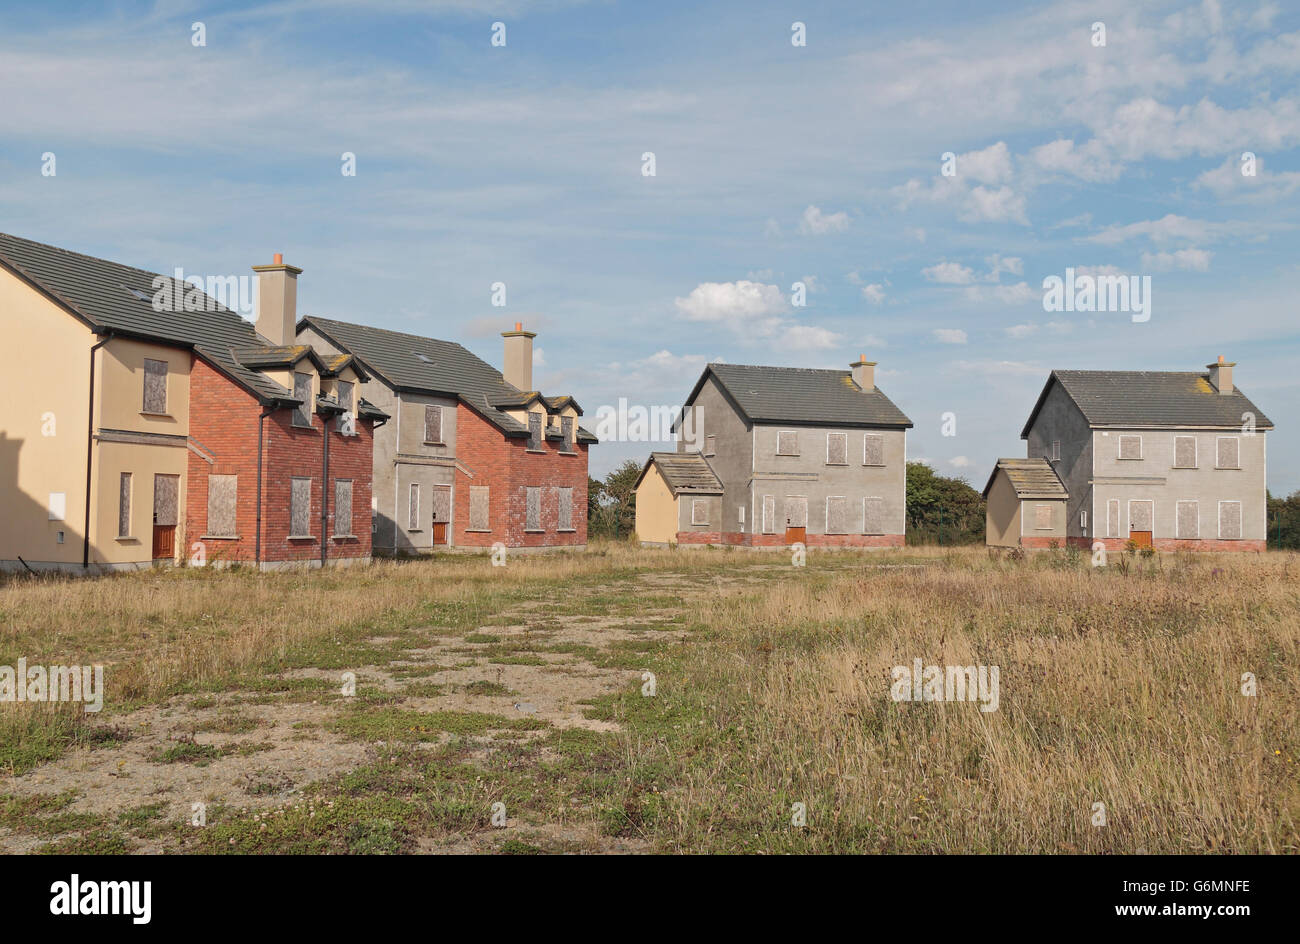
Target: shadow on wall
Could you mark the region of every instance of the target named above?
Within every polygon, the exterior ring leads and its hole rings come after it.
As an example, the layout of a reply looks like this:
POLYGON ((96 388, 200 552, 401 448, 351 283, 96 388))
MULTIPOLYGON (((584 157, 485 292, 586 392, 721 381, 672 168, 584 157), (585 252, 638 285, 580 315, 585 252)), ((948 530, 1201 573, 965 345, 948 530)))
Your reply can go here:
POLYGON ((3 503, 0 520, 0 573, 27 573, 27 567, 19 560, 20 556, 33 570, 81 572, 83 532, 68 519, 67 505, 81 496, 65 494, 62 520, 50 520, 51 508, 21 491, 18 484, 20 453, 26 441, 9 437, 0 430, 0 493, 3 503))

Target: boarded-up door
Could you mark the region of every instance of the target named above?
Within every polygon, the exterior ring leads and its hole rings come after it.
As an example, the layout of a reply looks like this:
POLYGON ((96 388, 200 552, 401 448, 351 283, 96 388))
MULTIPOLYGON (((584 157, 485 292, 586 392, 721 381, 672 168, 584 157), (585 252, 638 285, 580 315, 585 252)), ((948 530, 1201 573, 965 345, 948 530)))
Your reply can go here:
POLYGON ((173 475, 155 474, 154 480, 152 560, 172 560, 175 555, 175 533, 177 524, 179 476, 173 475))
POLYGON ((433 502, 432 521, 433 543, 436 546, 448 544, 447 537, 448 527, 451 517, 451 487, 439 485, 433 487, 433 502))
POLYGON ((806 543, 807 511, 807 497, 792 496, 785 499, 784 512, 785 510, 786 540, 787 544, 806 543))
POLYGON ((1154 509, 1152 501, 1146 500, 1134 500, 1129 503, 1130 540, 1140 547, 1152 547, 1154 509))

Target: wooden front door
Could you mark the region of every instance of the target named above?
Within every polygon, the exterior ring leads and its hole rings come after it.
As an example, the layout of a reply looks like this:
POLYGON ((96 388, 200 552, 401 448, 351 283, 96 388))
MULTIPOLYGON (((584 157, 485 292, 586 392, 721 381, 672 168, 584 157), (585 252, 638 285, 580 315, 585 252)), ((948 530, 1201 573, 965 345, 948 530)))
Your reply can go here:
POLYGON ((786 544, 806 543, 806 527, 786 526, 786 544))
POLYGON ((806 543, 806 529, 808 521, 807 498, 803 496, 786 496, 784 503, 785 531, 787 544, 806 543))
POLYGON ((1139 531, 1137 530, 1130 530, 1130 538, 1137 547, 1141 548, 1148 547, 1152 547, 1152 532, 1148 530, 1139 531))
POLYGON ((436 485, 433 490, 432 531, 432 542, 434 546, 444 546, 448 545, 447 531, 451 516, 451 486, 436 485))
POLYGON ((156 474, 154 478, 152 556, 154 561, 171 560, 175 559, 175 537, 177 518, 179 483, 179 476, 156 474))

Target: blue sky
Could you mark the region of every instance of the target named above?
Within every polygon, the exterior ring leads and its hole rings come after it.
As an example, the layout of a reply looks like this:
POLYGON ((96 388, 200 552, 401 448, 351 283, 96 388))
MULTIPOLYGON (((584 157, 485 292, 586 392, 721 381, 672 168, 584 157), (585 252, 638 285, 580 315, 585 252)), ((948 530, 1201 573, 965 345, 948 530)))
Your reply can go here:
MULTIPOLYGON (((0 16, 0 230, 159 271, 242 275, 277 252, 301 268, 299 311, 453 339, 499 365, 502 330, 519 320, 538 332, 537 386, 576 396, 592 422, 602 403, 679 404, 707 361, 843 368, 861 352, 879 363, 877 382, 914 420, 908 452, 981 487, 995 457, 1024 455, 1019 432, 1051 368, 1194 370, 1222 354, 1237 363, 1236 381, 1279 428, 1269 439, 1269 485, 1276 494, 1300 490, 1300 450, 1293 426, 1300 397, 1296 216, 1300 203, 1300 9, 1272 2, 852 3, 642 3, 283 0, 265 4, 147 3, 7 5, 0 16), (1067 270, 1151 276, 1151 320, 1136 324, 1127 313, 1044 312, 1042 281, 1067 270), (491 283, 507 283, 507 307, 491 306, 491 283), (356 177, 340 174, 342 152, 356 154, 356 177), (808 285, 807 306, 792 305, 793 283, 808 285), (793 22, 806 23, 806 46, 791 45, 793 22), (56 154, 57 175, 41 176, 43 153, 56 154), (493 22, 505 23, 506 46, 491 46, 493 22), (1256 176, 1240 174, 1243 152, 1256 155, 1256 176), (193 22, 205 24, 206 47, 191 44, 193 22), (644 152, 655 153, 656 176, 642 175, 644 152), (956 437, 940 433, 947 412, 956 414, 956 437), (941 174, 944 153, 955 155, 955 177, 941 174)), ((593 475, 650 450, 647 443, 605 443, 592 451, 593 475)))

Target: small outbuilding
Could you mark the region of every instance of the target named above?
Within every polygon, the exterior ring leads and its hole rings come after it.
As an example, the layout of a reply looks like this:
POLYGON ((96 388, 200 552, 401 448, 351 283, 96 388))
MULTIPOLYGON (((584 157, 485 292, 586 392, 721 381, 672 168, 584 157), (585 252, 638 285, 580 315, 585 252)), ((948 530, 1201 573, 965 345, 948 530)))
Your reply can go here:
POLYGON ((642 545, 663 546, 671 544, 721 544, 723 485, 707 459, 699 452, 653 452, 634 486, 636 497, 636 530, 642 545))
POLYGON ((982 494, 986 502, 986 544, 990 546, 1036 548, 1047 548, 1054 542, 1062 546, 1066 543, 1068 492, 1048 458, 1000 458, 982 494))

